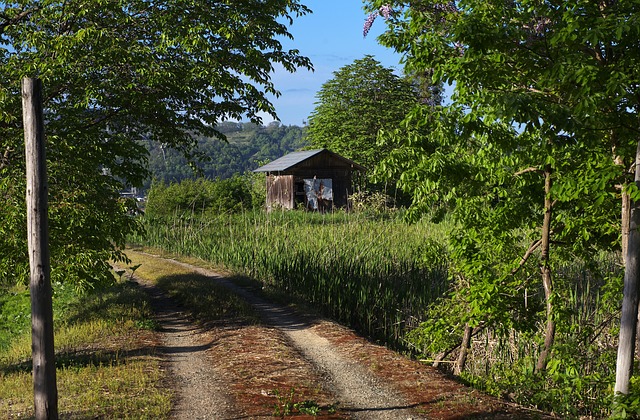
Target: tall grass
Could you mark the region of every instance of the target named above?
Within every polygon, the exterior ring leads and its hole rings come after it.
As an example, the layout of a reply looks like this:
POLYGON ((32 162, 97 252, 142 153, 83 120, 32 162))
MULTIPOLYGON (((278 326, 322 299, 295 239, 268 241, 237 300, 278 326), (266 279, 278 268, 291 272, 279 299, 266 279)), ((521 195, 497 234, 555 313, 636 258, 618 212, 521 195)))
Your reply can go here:
POLYGON ((421 314, 447 287, 446 249, 441 240, 444 236, 444 227, 426 223, 409 225, 395 218, 373 220, 362 215, 342 213, 322 214, 298 212, 254 212, 203 219, 147 220, 147 236, 132 238, 132 242, 165 249, 171 252, 200 258, 261 280, 265 285, 311 303, 323 309, 326 314, 347 323, 369 336, 396 346, 400 344, 404 329, 419 324, 421 314))

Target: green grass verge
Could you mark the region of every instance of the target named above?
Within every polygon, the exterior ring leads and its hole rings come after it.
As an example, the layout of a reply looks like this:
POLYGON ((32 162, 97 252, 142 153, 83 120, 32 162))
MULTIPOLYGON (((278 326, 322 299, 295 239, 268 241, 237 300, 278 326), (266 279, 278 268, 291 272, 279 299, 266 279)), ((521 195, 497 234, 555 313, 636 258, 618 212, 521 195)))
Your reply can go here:
MULTIPOLYGON (((57 287, 55 294, 55 334, 59 414, 61 418, 150 419, 166 419, 171 408, 171 391, 163 386, 163 372, 160 359, 154 353, 154 339, 152 314, 147 296, 130 282, 120 282, 109 288, 80 295, 57 287)), ((31 340, 29 332, 22 331, 12 336, 0 350, 0 418, 33 418, 33 388, 31 372, 31 340)))
MULTIPOLYGON (((135 274, 152 282, 178 302, 196 319, 205 323, 224 319, 227 323, 231 319, 245 323, 259 323, 259 317, 251 306, 245 301, 224 287, 215 283, 212 278, 194 272, 188 268, 179 265, 170 261, 159 259, 149 255, 129 250, 127 254, 133 266, 140 266, 136 269, 135 274)), ((202 261, 189 261, 200 266, 207 265, 202 261)))

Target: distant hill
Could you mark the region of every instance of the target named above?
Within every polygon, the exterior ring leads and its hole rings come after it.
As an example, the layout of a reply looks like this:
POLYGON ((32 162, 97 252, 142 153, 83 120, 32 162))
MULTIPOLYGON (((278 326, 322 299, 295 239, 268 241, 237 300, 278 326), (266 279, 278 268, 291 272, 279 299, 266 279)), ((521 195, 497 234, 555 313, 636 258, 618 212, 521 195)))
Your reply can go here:
MULTIPOLYGON (((275 122, 263 127, 252 123, 239 123, 225 122, 217 128, 227 136, 228 144, 216 138, 202 138, 198 139, 199 150, 207 156, 208 160, 197 164, 206 178, 211 179, 219 178, 224 179, 255 169, 261 165, 307 145, 303 140, 305 128, 297 126, 285 126, 275 122)), ((157 144, 149 144, 149 166, 153 179, 169 184, 196 177, 194 173, 186 160, 179 152, 162 148, 157 144)), ((145 188, 149 187, 151 179, 146 183, 145 188)))

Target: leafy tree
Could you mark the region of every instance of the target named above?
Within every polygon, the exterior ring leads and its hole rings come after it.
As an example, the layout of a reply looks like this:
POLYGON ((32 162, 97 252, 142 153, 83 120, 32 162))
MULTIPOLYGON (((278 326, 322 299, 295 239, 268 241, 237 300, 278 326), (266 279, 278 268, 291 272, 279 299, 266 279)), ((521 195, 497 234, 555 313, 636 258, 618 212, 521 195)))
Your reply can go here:
POLYGON ((53 278, 61 280, 70 275, 86 283, 97 276, 107 279, 108 258, 122 258, 121 250, 126 234, 136 228, 128 203, 119 200, 118 191, 125 185, 140 185, 146 175, 146 152, 139 141, 146 139, 178 150, 188 157, 194 157, 195 135, 223 137, 217 126, 221 121, 247 116, 258 124, 260 112, 276 115, 265 94, 279 94, 269 76, 275 62, 290 71, 311 65, 297 50, 283 50, 278 36, 291 37, 285 24, 310 11, 296 0, 191 1, 175 0, 160 2, 145 0, 17 0, 0 3, 0 187, 0 196, 3 200, 0 228, 0 280, 4 283, 23 281, 27 262, 24 223, 19 215, 24 214, 24 165, 22 137, 20 81, 23 75, 38 76, 44 83, 50 198, 50 220, 53 278))
POLYGON ((392 70, 384 67, 370 55, 340 69, 334 73, 334 78, 326 82, 317 94, 316 107, 309 117, 309 124, 306 138, 313 146, 326 148, 353 160, 371 170, 389 152, 389 148, 376 146, 376 142, 379 129, 395 129, 406 114, 418 101, 418 96, 408 81, 394 74, 392 70))
POLYGON ((145 210, 147 217, 152 219, 177 216, 186 217, 205 215, 216 215, 222 213, 231 213, 253 208, 262 205, 264 201, 253 203, 253 194, 251 181, 249 177, 237 175, 229 179, 211 181, 201 178, 194 180, 186 180, 168 185, 161 183, 153 184, 148 197, 145 210))
MULTIPOLYGON (((452 100, 455 106, 464 108, 462 122, 468 122, 470 127, 498 123, 517 126, 522 133, 505 142, 490 135, 473 153, 477 156, 488 146, 502 150, 494 159, 499 167, 483 161, 482 167, 493 168, 494 175, 484 177, 483 182, 493 179, 501 166, 515 175, 541 172, 545 175, 544 215, 554 215, 549 226, 545 216, 542 226, 551 227, 548 243, 574 243, 568 250, 587 259, 599 247, 610 249, 620 248, 615 238, 627 231, 625 202, 637 197, 637 188, 631 181, 629 169, 636 156, 638 110, 638 69, 632 64, 638 60, 638 2, 590 2, 567 1, 560 4, 524 1, 511 2, 466 0, 457 2, 423 0, 384 2, 389 30, 381 38, 382 43, 404 53, 408 70, 431 72, 436 81, 441 80, 456 85, 452 100), (613 227, 620 214, 624 214, 615 235, 613 227), (518 161, 508 161, 519 153, 523 157, 518 161)), ((544 370, 548 352, 553 343, 553 319, 558 317, 551 305, 560 291, 556 287, 547 297, 547 334, 537 367, 544 370)), ((503 203, 518 200, 518 194, 506 185, 499 185, 499 205, 492 204, 491 217, 499 215, 503 203)), ((500 236, 494 227, 486 226, 478 220, 466 233, 495 231, 493 235, 481 235, 490 243, 499 243, 490 239, 500 236)), ((404 179, 415 173, 414 183, 430 179, 433 168, 422 166, 423 171, 407 169, 404 179)), ((525 208, 515 213, 520 229, 529 225, 527 214, 536 208, 525 208)), ((367 2, 373 11, 383 6, 382 2, 367 2)), ((414 195, 417 204, 424 203, 426 194, 414 195)), ((549 250, 540 249, 539 258, 548 258, 549 250)), ((514 227, 504 224, 500 232, 507 233, 514 227)), ((636 269, 627 265, 627 280, 636 269)), ((425 122, 415 119, 410 123, 422 126, 425 122)), ((472 262, 481 258, 470 254, 472 262)), ((548 284, 543 274, 546 295, 548 284)), ((491 260, 481 265, 490 267, 491 260)))

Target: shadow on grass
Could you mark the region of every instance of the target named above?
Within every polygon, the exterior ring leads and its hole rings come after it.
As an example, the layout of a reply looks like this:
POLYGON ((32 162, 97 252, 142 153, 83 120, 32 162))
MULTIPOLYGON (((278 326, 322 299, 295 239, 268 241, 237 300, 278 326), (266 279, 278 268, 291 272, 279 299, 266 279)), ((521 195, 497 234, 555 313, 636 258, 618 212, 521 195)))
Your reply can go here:
POLYGON ((152 298, 152 304, 159 317, 166 312, 187 312, 195 322, 202 324, 214 323, 218 324, 222 321, 226 325, 233 326, 259 323, 259 317, 254 308, 241 297, 225 286, 217 283, 215 278, 199 274, 180 274, 162 277, 157 281, 156 286, 162 293, 156 293, 152 290, 148 290, 152 298))
MULTIPOLYGON (((147 356, 157 356, 159 349, 153 346, 147 346, 135 349, 127 350, 101 351, 103 350, 82 350, 63 352, 56 355, 56 365, 57 369, 79 369, 89 367, 116 366, 126 364, 129 360, 136 359, 147 356)), ((0 366, 0 373, 7 374, 25 372, 32 372, 32 360, 26 360, 21 362, 0 366)))
POLYGON ((107 288, 100 290, 96 290, 89 294, 81 298, 79 302, 72 305, 67 309, 68 314, 65 318, 65 322, 69 324, 75 324, 99 319, 107 321, 121 321, 123 317, 136 318, 141 322, 152 316, 147 297, 138 287, 135 283, 125 281, 113 285, 107 288))
POLYGON ((231 276, 219 277, 214 275, 210 276, 199 274, 169 276, 159 279, 157 285, 167 294, 175 298, 194 318, 197 322, 224 327, 235 327, 252 324, 264 323, 288 330, 306 329, 318 322, 317 312, 308 307, 301 311, 296 311, 294 307, 301 309, 299 303, 293 298, 286 300, 274 299, 274 295, 263 288, 262 284, 244 276, 231 276))

